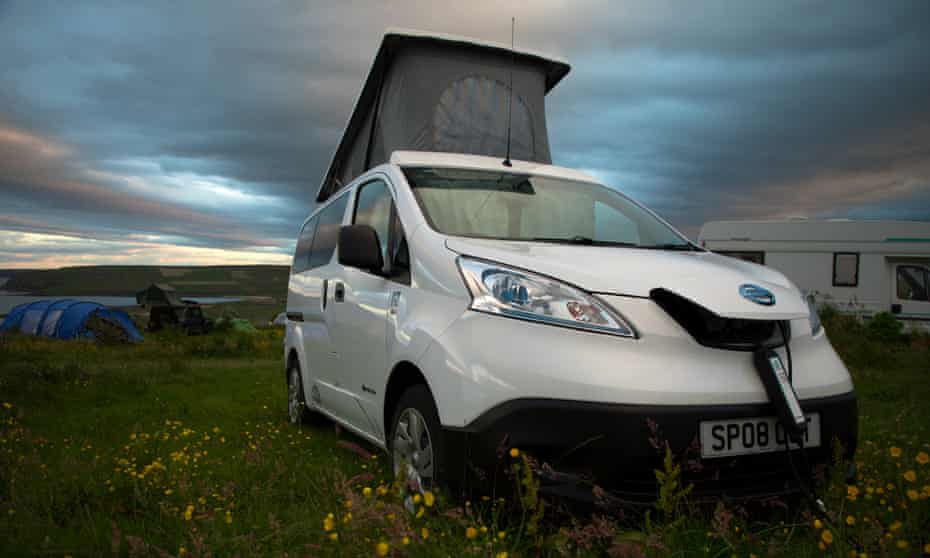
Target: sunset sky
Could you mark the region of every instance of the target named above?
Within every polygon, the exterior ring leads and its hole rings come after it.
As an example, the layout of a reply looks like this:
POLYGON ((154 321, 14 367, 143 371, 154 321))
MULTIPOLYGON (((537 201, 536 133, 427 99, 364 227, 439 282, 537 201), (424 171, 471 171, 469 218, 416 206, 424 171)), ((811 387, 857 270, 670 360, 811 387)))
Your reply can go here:
POLYGON ((546 99, 554 163, 582 169, 646 203, 692 237, 707 220, 799 216, 930 220, 930 1, 905 2, 541 2, 249 1, 55 2, 0 0, 0 268, 122 263, 147 264, 288 263, 298 227, 307 213, 386 27, 406 27, 509 43, 510 16, 517 16, 517 46, 559 56, 572 63, 572 71, 546 99))

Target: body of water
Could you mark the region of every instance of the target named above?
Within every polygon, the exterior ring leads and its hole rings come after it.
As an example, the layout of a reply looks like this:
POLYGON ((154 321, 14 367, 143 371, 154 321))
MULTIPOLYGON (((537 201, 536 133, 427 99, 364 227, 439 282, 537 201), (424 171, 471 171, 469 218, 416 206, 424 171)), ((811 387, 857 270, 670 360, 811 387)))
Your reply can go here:
MULTIPOLYGON (((106 306, 119 307, 136 306, 136 298, 131 296, 34 296, 0 291, 0 315, 5 315, 13 308, 21 304, 41 300, 71 299, 95 302, 106 306)), ((191 300, 203 304, 215 304, 237 302, 242 299, 234 297, 184 297, 185 300, 191 300)))

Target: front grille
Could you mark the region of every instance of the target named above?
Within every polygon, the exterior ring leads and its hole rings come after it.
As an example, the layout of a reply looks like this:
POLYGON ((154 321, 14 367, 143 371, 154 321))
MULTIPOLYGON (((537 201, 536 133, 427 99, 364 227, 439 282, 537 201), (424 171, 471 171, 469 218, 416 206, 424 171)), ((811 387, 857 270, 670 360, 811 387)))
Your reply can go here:
MULTIPOLYGON (((667 313, 701 344, 705 346, 730 350, 753 351, 761 345, 774 346, 784 344, 778 325, 778 321, 770 320, 757 320, 724 318, 691 301, 665 289, 654 289, 649 296, 667 313)), ((785 322, 786 329, 790 323, 785 322)))

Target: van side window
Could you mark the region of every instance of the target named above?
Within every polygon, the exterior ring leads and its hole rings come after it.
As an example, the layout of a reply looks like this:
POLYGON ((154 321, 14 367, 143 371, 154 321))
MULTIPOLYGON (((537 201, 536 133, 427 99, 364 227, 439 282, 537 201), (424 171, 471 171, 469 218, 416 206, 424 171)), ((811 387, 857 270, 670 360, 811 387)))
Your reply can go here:
POLYGON ((930 292, 928 292, 928 273, 925 269, 914 266, 898 266, 897 271, 896 284, 897 298, 901 300, 926 301, 930 301, 930 292))
POLYGON ((340 228, 342 224, 348 199, 347 195, 343 194, 319 213, 319 223, 313 241, 309 261, 309 269, 329 264, 337 245, 340 228))
POLYGON ((297 244, 291 270, 292 274, 303 272, 309 268, 309 260, 311 249, 313 239, 319 218, 319 216, 315 216, 305 223, 300 233, 297 244))
POLYGON ((409 255, 403 229, 397 214, 395 205, 387 184, 380 180, 375 180, 361 186, 358 192, 353 223, 371 226, 377 233, 385 266, 384 270, 390 279, 400 282, 409 284, 409 255))
POLYGON ((833 286, 837 286, 854 287, 858 286, 858 277, 859 257, 859 253, 834 253, 833 270, 833 286))

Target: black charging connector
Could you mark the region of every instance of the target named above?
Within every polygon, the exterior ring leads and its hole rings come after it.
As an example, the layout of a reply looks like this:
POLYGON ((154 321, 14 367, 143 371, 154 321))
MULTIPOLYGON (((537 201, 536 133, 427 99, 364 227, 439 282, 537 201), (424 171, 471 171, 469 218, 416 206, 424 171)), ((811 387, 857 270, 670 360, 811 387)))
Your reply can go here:
MULTIPOLYGON (((807 419, 802 409, 796 392, 778 354, 771 347, 763 346, 756 349, 754 353, 754 363, 770 401, 774 405, 777 416, 786 433, 786 437, 798 444, 802 443, 803 438, 807 430, 807 419)), ((783 330, 784 340, 787 346, 788 340, 783 330)))

